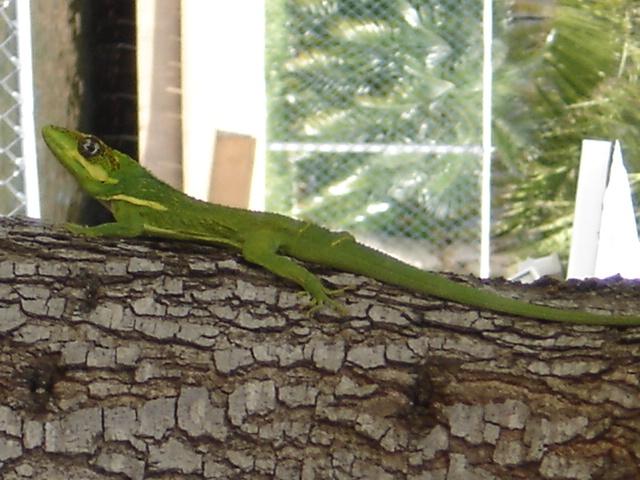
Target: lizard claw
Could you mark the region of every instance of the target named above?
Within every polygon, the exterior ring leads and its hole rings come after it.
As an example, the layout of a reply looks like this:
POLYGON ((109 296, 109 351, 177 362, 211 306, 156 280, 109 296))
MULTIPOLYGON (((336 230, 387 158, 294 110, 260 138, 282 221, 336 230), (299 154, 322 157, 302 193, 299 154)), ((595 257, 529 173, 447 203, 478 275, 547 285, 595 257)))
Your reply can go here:
POLYGON ((315 295, 311 295, 311 304, 307 313, 311 317, 313 317, 315 313, 319 311, 326 306, 329 307, 341 316, 346 316, 348 312, 347 308, 342 303, 335 300, 331 297, 337 296, 342 294, 351 287, 342 288, 333 290, 326 290, 321 293, 323 294, 315 295))

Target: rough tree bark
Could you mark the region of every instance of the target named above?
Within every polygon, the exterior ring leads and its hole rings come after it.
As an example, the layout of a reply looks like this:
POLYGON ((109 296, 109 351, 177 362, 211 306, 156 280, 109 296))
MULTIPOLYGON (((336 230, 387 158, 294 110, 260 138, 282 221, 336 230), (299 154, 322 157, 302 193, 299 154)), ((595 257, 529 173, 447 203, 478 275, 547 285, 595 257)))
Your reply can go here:
MULTIPOLYGON (((608 328, 569 326, 498 315, 411 294, 361 277, 318 269, 334 286, 353 286, 343 297, 349 315, 324 311, 309 319, 305 300, 296 287, 242 261, 232 252, 200 245, 146 240, 90 240, 71 236, 60 229, 16 219, 0 219, 0 477, 4 479, 281 478, 542 479, 640 479, 640 328, 608 328)), ((640 313, 637 289, 624 282, 570 286, 550 284, 526 289, 497 282, 483 286, 550 304, 640 313)))

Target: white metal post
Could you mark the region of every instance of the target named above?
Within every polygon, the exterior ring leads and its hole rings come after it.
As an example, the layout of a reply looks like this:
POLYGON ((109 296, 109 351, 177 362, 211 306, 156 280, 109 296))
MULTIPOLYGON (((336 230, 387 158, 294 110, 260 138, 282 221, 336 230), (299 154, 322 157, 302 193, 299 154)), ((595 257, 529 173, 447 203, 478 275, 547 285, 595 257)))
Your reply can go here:
POLYGON ((491 180, 492 148, 492 50, 493 28, 493 15, 492 0, 484 0, 483 13, 483 62, 482 133, 482 149, 481 210, 480 272, 480 277, 487 278, 490 274, 490 245, 491 223, 491 180))
POLYGON ((19 87, 20 131, 15 134, 20 134, 22 146, 22 158, 24 169, 26 204, 26 212, 29 217, 40 218, 41 214, 37 158, 35 138, 34 99, 32 59, 31 15, 30 0, 15 0, 16 4, 18 47, 19 87))

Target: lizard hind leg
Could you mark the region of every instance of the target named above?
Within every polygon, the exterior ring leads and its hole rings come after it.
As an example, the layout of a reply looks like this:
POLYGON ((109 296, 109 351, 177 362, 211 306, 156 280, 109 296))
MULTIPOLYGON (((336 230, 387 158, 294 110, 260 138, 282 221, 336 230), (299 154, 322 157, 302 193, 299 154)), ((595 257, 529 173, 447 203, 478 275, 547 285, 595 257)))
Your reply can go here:
POLYGON ((258 233, 255 237, 245 242, 242 249, 242 255, 248 262, 256 264, 270 271, 276 275, 290 280, 298 284, 311 296, 312 302, 310 314, 327 305, 339 311, 344 312, 343 306, 331 298, 332 292, 323 285, 319 277, 288 257, 278 254, 279 243, 269 239, 266 233, 262 235, 258 233))

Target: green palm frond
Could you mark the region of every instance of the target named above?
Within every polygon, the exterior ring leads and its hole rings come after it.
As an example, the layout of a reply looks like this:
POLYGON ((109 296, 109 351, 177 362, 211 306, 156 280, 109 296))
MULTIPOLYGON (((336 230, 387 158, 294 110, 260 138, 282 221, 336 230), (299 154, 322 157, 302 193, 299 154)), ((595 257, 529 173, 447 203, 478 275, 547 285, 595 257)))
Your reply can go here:
MULTIPOLYGON (((636 171, 640 169, 640 102, 638 78, 640 62, 640 10, 634 1, 598 1, 558 0, 554 9, 545 11, 547 18, 536 25, 537 33, 534 37, 546 40, 526 45, 526 51, 516 51, 521 30, 517 25, 507 29, 507 35, 512 35, 510 58, 497 75, 496 98, 495 144, 502 170, 509 173, 498 177, 502 218, 497 232, 514 236, 519 245, 527 248, 529 253, 568 252, 581 141, 586 138, 621 140, 627 166, 636 171)), ((526 26, 525 32, 530 35, 532 26, 526 26)))

